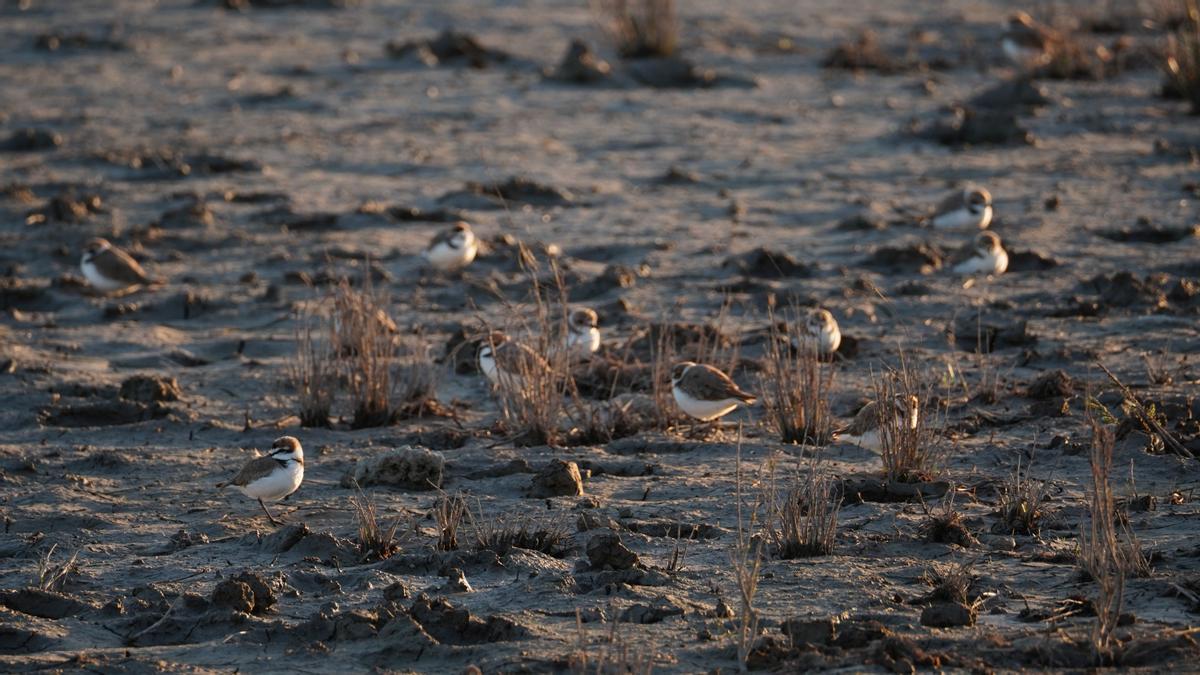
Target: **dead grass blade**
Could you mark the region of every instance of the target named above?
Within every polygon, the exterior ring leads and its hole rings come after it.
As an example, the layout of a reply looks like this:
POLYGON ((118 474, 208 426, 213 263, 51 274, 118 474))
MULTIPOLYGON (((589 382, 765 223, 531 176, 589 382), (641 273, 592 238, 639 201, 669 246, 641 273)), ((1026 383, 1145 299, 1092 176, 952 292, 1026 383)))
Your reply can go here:
POLYGON ((833 367, 822 359, 816 347, 803 343, 797 347, 791 344, 789 336, 803 335, 804 322, 798 308, 792 307, 786 321, 787 331, 782 331, 772 308, 768 314, 769 325, 768 338, 760 387, 768 419, 779 435, 782 442, 805 445, 826 446, 832 441, 833 422, 829 401, 833 380, 833 367))
POLYGON ((669 57, 675 53, 678 43, 678 23, 674 0, 591 0, 591 6, 619 54, 624 58, 669 57))

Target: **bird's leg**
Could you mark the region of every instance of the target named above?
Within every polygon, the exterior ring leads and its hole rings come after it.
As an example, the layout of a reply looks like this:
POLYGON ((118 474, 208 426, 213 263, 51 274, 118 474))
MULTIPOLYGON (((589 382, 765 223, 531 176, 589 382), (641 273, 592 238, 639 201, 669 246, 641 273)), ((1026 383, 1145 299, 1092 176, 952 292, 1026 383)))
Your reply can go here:
POLYGON ((279 526, 281 524, 270 512, 261 498, 257 500, 268 517, 270 521, 273 525, 279 526))

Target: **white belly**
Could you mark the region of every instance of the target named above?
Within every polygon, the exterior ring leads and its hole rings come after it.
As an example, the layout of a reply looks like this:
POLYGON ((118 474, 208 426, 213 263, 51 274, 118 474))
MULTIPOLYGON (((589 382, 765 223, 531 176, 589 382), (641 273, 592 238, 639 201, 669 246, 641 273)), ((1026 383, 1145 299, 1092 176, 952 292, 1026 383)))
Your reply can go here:
POLYGON ((993 215, 992 206, 987 206, 981 214, 974 214, 964 207, 935 217, 932 221, 932 225, 938 229, 955 229, 959 230, 986 229, 990 223, 993 215))
POLYGON ((1003 51, 1010 61, 1019 66, 1032 66, 1039 65, 1045 62, 1048 58, 1044 51, 1036 49, 1020 46, 1016 42, 1009 38, 1003 38, 1001 47, 1003 51))
POLYGON ((881 442, 878 430, 870 430, 859 436, 846 436, 845 439, 853 444, 877 454, 881 453, 881 442))
POLYGON ((1006 271, 1008 264, 1007 252, 1001 251, 982 257, 973 257, 955 266, 952 270, 959 274, 1001 274, 1006 271))
POLYGON ((672 390, 675 401, 682 410, 691 417, 704 421, 710 421, 726 415, 735 409, 739 401, 733 398, 716 401, 708 401, 697 399, 673 386, 672 390))
POLYGON ((580 358, 584 358, 595 352, 599 349, 601 342, 600 330, 596 328, 591 328, 585 333, 581 333, 572 331, 569 335, 567 345, 572 355, 580 358))
POLYGON ((455 248, 446 243, 440 243, 425 251, 425 258, 432 267, 441 270, 454 270, 465 266, 472 262, 476 256, 478 247, 476 242, 472 240, 460 248, 455 248))
POLYGON ((480 353, 478 360, 480 370, 494 387, 498 381, 498 374, 495 359, 490 353, 486 354, 480 353))
POLYGON ((101 275, 95 264, 89 261, 81 261, 81 270, 85 278, 92 287, 100 291, 109 292, 120 290, 128 286, 120 282, 101 275))
POLYGON ((297 490, 300 486, 303 479, 303 465, 297 462, 289 462, 286 468, 282 467, 264 477, 252 482, 245 486, 237 486, 248 497, 267 501, 274 501, 284 498, 297 490))
POLYGON ((825 329, 818 336, 804 335, 793 341, 793 346, 798 349, 814 349, 820 354, 825 355, 835 353, 840 346, 841 338, 840 329, 836 326, 831 328, 825 329))

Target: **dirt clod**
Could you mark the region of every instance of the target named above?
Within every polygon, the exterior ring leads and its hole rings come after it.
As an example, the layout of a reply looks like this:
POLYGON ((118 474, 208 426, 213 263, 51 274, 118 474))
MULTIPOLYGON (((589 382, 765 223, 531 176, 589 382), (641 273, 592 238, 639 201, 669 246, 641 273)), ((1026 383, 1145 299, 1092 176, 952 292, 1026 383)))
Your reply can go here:
POLYGON ((120 390, 120 397, 127 400, 145 403, 178 401, 183 393, 174 377, 137 375, 127 379, 122 384, 120 390))
POLYGON ((637 555, 623 544, 619 535, 614 533, 602 533, 593 536, 586 545, 586 552, 590 566, 595 570, 629 570, 639 565, 639 559, 637 555))
POLYGON ((583 480, 578 466, 575 462, 553 459, 535 474, 531 481, 530 495, 534 497, 579 496, 584 494, 583 480))

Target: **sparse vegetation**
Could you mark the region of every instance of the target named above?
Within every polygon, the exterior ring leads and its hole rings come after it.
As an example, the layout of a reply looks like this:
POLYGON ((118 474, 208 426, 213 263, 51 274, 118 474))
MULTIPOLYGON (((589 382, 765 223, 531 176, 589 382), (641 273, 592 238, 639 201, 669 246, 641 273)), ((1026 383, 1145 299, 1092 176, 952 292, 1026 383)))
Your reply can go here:
POLYGON ((756 534, 759 524, 759 515, 762 504, 761 492, 747 515, 744 501, 742 461, 742 434, 739 426, 736 452, 735 479, 736 539, 730 553, 730 559, 737 587, 739 603, 735 620, 734 641, 739 667, 745 672, 748 656, 758 635, 759 619, 754 602, 760 580, 763 561, 764 538, 756 534))
POLYGON ((889 480, 901 482, 916 482, 932 480, 942 473, 947 449, 931 423, 930 391, 920 383, 916 373, 902 356, 900 369, 877 376, 873 382, 874 400, 879 403, 876 407, 880 454, 885 473, 889 480))
POLYGON ((296 356, 288 363, 288 373, 291 384, 296 394, 301 425, 305 427, 328 427, 338 381, 338 369, 337 356, 333 346, 334 338, 318 328, 316 318, 311 313, 297 317, 298 325, 296 331, 296 356))
POLYGON ((564 438, 564 421, 568 413, 569 395, 572 391, 570 352, 565 348, 562 327, 566 324, 567 304, 565 287, 557 263, 551 260, 550 271, 553 287, 548 288, 540 277, 537 260, 523 244, 518 244, 518 256, 530 282, 529 301, 531 307, 511 307, 503 332, 489 331, 482 342, 497 351, 498 380, 496 392, 505 425, 515 442, 522 445, 558 445, 564 438))
POLYGON ((62 591, 72 576, 78 572, 77 563, 79 552, 77 551, 62 561, 54 561, 54 555, 57 549, 57 545, 53 544, 39 556, 36 573, 32 581, 34 587, 44 591, 62 591))
POLYGON ((924 580, 933 588, 922 600, 926 602, 952 602, 967 605, 971 604, 970 590, 975 581, 974 568, 976 559, 965 559, 957 563, 933 563, 924 576, 924 580))
POLYGON ((515 548, 536 551, 557 558, 565 557, 574 547, 574 541, 564 522, 557 520, 543 519, 525 515, 503 517, 486 515, 481 505, 477 505, 476 513, 470 515, 475 540, 474 550, 490 550, 501 557, 515 548))
POLYGON ((461 494, 450 495, 443 492, 435 503, 433 513, 439 535, 437 545, 438 550, 446 551, 455 550, 459 548, 458 532, 467 514, 467 501, 461 494))
POLYGON ((1089 519, 1086 526, 1081 522, 1079 540, 1080 544, 1079 563, 1096 584, 1097 596, 1093 603, 1096 615, 1090 639, 1093 657, 1099 666, 1114 663, 1116 645, 1114 635, 1123 605, 1125 584, 1130 564, 1126 546, 1122 546, 1118 537, 1115 502, 1111 486, 1112 457, 1115 440, 1112 430, 1091 418, 1092 437, 1090 453, 1090 461, 1092 481, 1088 496, 1089 519))
POLYGON ((342 359, 342 374, 351 398, 354 429, 387 425, 393 420, 394 411, 392 400, 392 367, 395 351, 393 338, 396 328, 386 311, 387 303, 386 294, 374 291, 369 272, 364 275, 361 288, 356 288, 343 278, 333 291, 335 350, 342 359))
POLYGON ((769 421, 779 434, 782 442, 821 446, 828 445, 832 439, 833 419, 828 405, 833 381, 833 367, 825 363, 815 346, 803 341, 797 346, 790 344, 789 336, 802 335, 805 327, 799 312, 793 307, 788 321, 786 334, 781 330, 773 311, 768 314, 769 329, 760 388, 769 421))
POLYGON ((1042 522, 1046 514, 1042 505, 1047 493, 1047 481, 1031 478, 1028 464, 1023 469, 1019 459, 1010 479, 999 490, 999 520, 996 530, 1006 533, 1024 535, 1036 535, 1040 533, 1042 522))
POLYGON ((924 535, 928 541, 939 543, 956 544, 965 548, 972 547, 980 542, 965 524, 962 514, 956 507, 956 492, 951 491, 942 500, 939 505, 931 509, 927 507, 922 503, 927 519, 923 527, 924 535))
POLYGON ((361 561, 368 562, 386 559, 399 552, 400 546, 397 535, 402 520, 398 517, 389 525, 385 525, 380 520, 376 502, 360 489, 356 495, 350 497, 350 503, 354 512, 357 535, 356 540, 361 561))
POLYGON ((576 609, 577 646, 568 659, 569 671, 574 675, 651 675, 655 661, 654 655, 640 650, 632 650, 620 632, 621 621, 610 620, 608 633, 603 639, 603 646, 594 649, 589 643, 581 612, 576 609))
POLYGON ((827 475, 814 458, 807 462, 794 478, 792 486, 782 493, 769 495, 768 507, 770 511, 765 526, 774 553, 780 558, 789 559, 828 555, 833 552, 836 539, 838 518, 841 505, 841 496, 838 483, 827 475))
POLYGON ((678 46, 678 19, 674 0, 591 0, 592 7, 620 56, 626 58, 669 57, 675 54, 678 46))
POLYGON ((1163 68, 1165 75, 1164 94, 1184 99, 1190 103, 1192 114, 1200 114, 1200 2, 1196 0, 1180 0, 1185 18, 1177 32, 1169 37, 1163 59, 1163 68))

